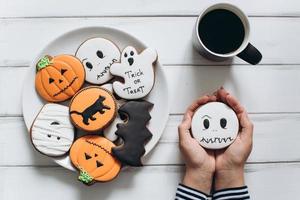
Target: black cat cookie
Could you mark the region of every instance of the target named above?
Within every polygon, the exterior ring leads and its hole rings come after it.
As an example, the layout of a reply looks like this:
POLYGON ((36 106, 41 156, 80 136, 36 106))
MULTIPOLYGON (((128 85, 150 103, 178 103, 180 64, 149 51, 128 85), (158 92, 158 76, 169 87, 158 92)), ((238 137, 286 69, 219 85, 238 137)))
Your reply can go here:
POLYGON ((126 123, 117 125, 118 130, 116 131, 116 135, 123 139, 123 144, 119 146, 112 149, 113 155, 125 165, 136 166, 142 166, 141 157, 145 154, 145 149, 144 145, 152 138, 152 133, 148 130, 147 125, 151 117, 149 111, 153 106, 153 104, 146 101, 129 101, 120 107, 118 111, 122 119, 126 119, 126 123))
POLYGON ((83 130, 91 132, 101 130, 110 124, 114 119, 116 115, 117 106, 116 101, 111 92, 103 88, 96 86, 90 86, 92 87, 87 87, 78 92, 72 99, 70 105, 70 117, 73 124, 77 127, 83 130))

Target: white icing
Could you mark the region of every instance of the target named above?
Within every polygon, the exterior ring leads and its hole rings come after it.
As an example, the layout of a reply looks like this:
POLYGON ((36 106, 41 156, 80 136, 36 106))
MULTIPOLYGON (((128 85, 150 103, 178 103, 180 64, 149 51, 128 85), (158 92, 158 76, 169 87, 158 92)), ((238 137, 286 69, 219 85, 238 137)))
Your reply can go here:
POLYGON ((86 74, 86 81, 93 84, 102 84, 108 81, 113 77, 109 71, 111 65, 116 62, 119 62, 120 58, 120 51, 116 45, 110 41, 106 39, 102 38, 92 38, 82 43, 78 49, 76 53, 76 57, 78 57, 82 62, 84 66, 86 74), (94 66, 90 69, 89 66, 94 66), (88 65, 89 62, 92 65, 88 65), (99 55, 104 55, 102 56, 99 57, 99 55))
POLYGON ((113 84, 113 88, 115 93, 122 98, 131 100, 132 99, 139 99, 144 97, 151 92, 154 83, 154 76, 153 63, 157 60, 157 55, 156 51, 150 48, 146 49, 139 55, 134 47, 128 46, 123 51, 121 57, 121 63, 116 63, 111 66, 110 70, 111 74, 124 78, 124 84, 116 80, 113 84))
MULTIPOLYGON (((106 128, 103 131, 103 135, 108 139, 111 141, 115 141, 119 138, 118 137, 115 133, 117 130, 117 124, 122 123, 124 123, 123 119, 122 121, 118 113, 117 114, 117 115, 113 122, 106 128)), ((104 84, 106 85, 102 85, 101 87, 106 89, 111 92, 113 92, 112 85, 113 84, 104 84)), ((117 100, 117 106, 118 108, 126 102, 123 100, 117 100)))
POLYGON ((74 138, 74 130, 73 126, 70 121, 69 116, 69 107, 61 105, 49 103, 43 107, 33 123, 31 130, 31 134, 32 142, 36 149, 40 151, 40 152, 49 156, 59 156, 63 155, 68 152, 73 142, 74 138), (57 124, 50 125, 54 122, 57 124))
POLYGON ((216 102, 212 102, 204 105, 199 108, 195 113, 192 120, 192 133, 195 139, 204 147, 210 149, 219 149, 224 148, 228 146, 233 143, 238 133, 239 128, 239 124, 238 119, 234 111, 224 103, 216 102), (221 124, 221 119, 226 120, 226 126, 222 127, 221 124), (206 122, 206 127, 205 124, 205 120, 206 122))

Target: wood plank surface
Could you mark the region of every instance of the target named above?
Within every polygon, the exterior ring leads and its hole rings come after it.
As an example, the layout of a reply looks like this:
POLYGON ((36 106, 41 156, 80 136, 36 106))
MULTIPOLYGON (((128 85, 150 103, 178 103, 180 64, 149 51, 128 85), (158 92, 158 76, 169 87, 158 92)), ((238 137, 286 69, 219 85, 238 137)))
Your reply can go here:
MULTIPOLYGON (((167 0, 154 1, 150 0, 131 0, 130 2, 117 0, 90 0, 87 2, 83 1, 65 0, 59 2, 48 0, 42 2, 38 0, 29 0, 25 1, 21 0, 0 0, 0 17, 65 17, 100 16, 127 16, 170 15, 196 15, 203 9, 210 4, 216 3, 224 1, 216 0, 204 1, 206 0, 172 0, 171 2, 167 0)), ((261 16, 299 16, 300 13, 298 9, 300 5, 299 1, 295 0, 278 0, 274 1, 270 0, 255 0, 249 1, 231 0, 227 0, 227 2, 237 5, 250 15, 261 16)))
MULTIPOLYGON (((132 168, 121 173, 118 178, 112 182, 103 184, 98 184, 88 187, 78 182, 75 173, 69 173, 65 170, 61 168, 21 167, 0 167, 2 178, 0 185, 0 198, 5 200, 12 199, 34 199, 41 198, 45 200, 61 199, 68 200, 80 200, 84 199, 95 200, 137 199, 154 200, 168 200, 174 199, 177 184, 181 181, 181 177, 184 171, 183 167, 173 166, 153 166, 134 169, 132 168)), ((288 164, 280 164, 248 165, 246 168, 246 178, 250 191, 252 199, 258 200, 269 199, 296 199, 299 190, 300 176, 300 163, 290 163, 288 164)))
MULTIPOLYGON (((290 113, 300 112, 300 67, 292 65, 270 65, 257 67, 247 66, 164 66, 164 70, 169 84, 170 92, 171 114, 182 114, 190 103, 195 99, 205 94, 210 93, 223 86, 236 96, 250 113, 262 113, 285 112, 292 112, 290 113)), ((0 101, 0 116, 21 116, 22 112, 21 105, 22 98, 21 98, 23 82, 27 73, 28 68, 24 67, 0 67, 0 94, 6 94, 1 96, 0 101)))
MULTIPOLYGON (((300 161, 300 157, 298 153, 300 149, 299 143, 300 139, 300 114, 251 114, 250 117, 255 126, 253 151, 248 161, 252 163, 255 162, 263 163, 268 162, 279 162, 300 161)), ((0 144, 0 166, 41 166, 55 165, 51 159, 36 152, 32 146, 29 136, 24 123, 21 117, 2 117, 0 120, 0 144)), ((181 115, 170 116, 170 117, 165 130, 159 142, 155 148, 145 159, 145 165, 174 165, 183 164, 178 147, 178 137, 177 128, 182 118, 181 115)))
MULTIPOLYGON (((28 19, 0 19, 0 50, 1 54, 0 61, 0 66, 26 66, 30 64, 39 51, 47 45, 51 41, 65 32, 81 27, 92 26, 109 26, 123 30, 135 36, 150 46, 157 49, 159 54, 159 58, 162 64, 173 65, 217 65, 234 63, 239 64, 247 64, 238 58, 221 63, 208 61, 199 55, 194 49, 191 42, 192 31, 197 17, 127 17, 123 18, 109 17, 103 18, 50 18, 28 19)), ((251 31, 250 41, 262 52, 264 57, 261 64, 300 64, 300 59, 298 52, 298 48, 300 44, 299 36, 300 32, 300 18, 251 17, 250 19, 251 31)))

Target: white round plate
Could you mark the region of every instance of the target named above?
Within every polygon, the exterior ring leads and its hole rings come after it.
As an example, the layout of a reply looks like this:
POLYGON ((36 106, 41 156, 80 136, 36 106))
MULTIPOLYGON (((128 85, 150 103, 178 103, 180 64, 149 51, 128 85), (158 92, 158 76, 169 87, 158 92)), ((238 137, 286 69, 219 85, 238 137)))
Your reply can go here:
MULTIPOLYGON (((35 118, 39 111, 46 102, 40 98, 35 89, 35 76, 36 70, 35 66, 38 60, 45 55, 51 55, 53 56, 61 54, 69 54, 74 55, 81 43, 90 38, 97 37, 102 37, 111 40, 119 47, 121 51, 127 46, 133 46, 140 52, 147 47, 144 43, 132 36, 120 30, 107 27, 85 27, 68 32, 60 36, 56 39, 48 44, 37 56, 32 63, 28 74, 24 81, 24 84, 22 98, 22 106, 24 119, 28 130, 29 130, 35 118)), ((154 104, 154 106, 150 113, 152 117, 148 126, 153 135, 152 139, 145 146, 146 151, 145 155, 151 151, 157 143, 162 134, 168 118, 169 112, 169 91, 165 75, 161 64, 157 61, 154 67, 155 71, 155 83, 152 92, 144 99, 154 104)), ((55 162, 64 167, 71 170, 75 170, 71 163, 68 155, 58 158, 53 158, 55 162)))

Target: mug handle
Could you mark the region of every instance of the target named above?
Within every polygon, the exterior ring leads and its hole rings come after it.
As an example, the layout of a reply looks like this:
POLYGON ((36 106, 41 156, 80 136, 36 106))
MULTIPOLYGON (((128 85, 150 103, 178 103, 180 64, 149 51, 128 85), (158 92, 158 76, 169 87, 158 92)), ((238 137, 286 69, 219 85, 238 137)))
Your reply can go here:
POLYGON ((255 48, 252 44, 249 43, 245 49, 240 53, 237 56, 247 62, 253 65, 254 65, 258 64, 261 60, 262 59, 262 55, 259 51, 259 50, 255 48))

